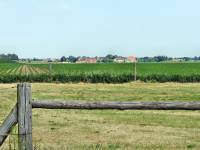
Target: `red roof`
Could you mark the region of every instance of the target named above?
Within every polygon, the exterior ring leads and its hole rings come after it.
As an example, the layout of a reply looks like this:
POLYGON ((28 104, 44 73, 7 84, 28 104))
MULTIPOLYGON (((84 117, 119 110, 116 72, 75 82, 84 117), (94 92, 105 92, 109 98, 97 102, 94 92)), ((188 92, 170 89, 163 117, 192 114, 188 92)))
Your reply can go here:
POLYGON ((127 60, 131 62, 136 62, 137 60, 138 59, 134 56, 131 56, 127 57, 127 60))

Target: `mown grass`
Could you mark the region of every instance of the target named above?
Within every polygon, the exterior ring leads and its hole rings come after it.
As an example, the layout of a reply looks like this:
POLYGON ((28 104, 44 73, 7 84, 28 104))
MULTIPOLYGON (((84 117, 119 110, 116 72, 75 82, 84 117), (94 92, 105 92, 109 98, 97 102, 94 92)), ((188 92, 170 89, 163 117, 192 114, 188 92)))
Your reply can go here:
MULTIPOLYGON (((152 150, 156 149, 171 150, 177 149, 184 150, 191 149, 196 150, 200 149, 200 111, 129 111, 107 110, 53 110, 33 109, 33 140, 34 148, 38 150, 49 149, 55 150, 59 149, 63 150, 67 149, 71 150, 94 149, 105 150, 125 149, 152 150)), ((135 83, 115 84, 87 84, 83 83, 75 84, 62 84, 38 83, 32 84, 33 99, 66 99, 73 100, 96 101, 111 101, 115 100, 119 101, 142 100, 188 100, 200 101, 200 84, 196 83, 193 84, 189 83, 185 84, 175 83, 151 83, 133 82, 135 83)), ((1 100, 0 107, 0 123, 4 119, 16 102, 16 84, 0 84, 0 96, 1 100)), ((11 136, 11 148, 13 148, 13 142, 17 140, 15 136, 11 136)), ((7 140, 2 149, 5 149, 9 147, 9 140, 7 140)))

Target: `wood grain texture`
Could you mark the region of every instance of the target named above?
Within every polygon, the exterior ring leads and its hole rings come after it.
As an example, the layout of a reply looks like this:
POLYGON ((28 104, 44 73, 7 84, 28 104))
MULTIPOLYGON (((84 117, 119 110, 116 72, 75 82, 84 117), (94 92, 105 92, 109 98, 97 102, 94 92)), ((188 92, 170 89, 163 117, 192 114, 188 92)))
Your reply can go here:
POLYGON ((137 101, 127 102, 90 102, 70 101, 62 101, 48 100, 46 101, 33 101, 32 103, 32 107, 34 108, 53 109, 108 109, 127 110, 200 110, 200 102, 182 102, 178 101, 158 102, 142 102, 137 101))
POLYGON ((16 104, 9 114, 3 123, 0 127, 0 147, 6 139, 9 134, 11 131, 12 127, 16 125, 17 123, 17 106, 16 104))
POLYGON ((32 150, 32 113, 31 96, 31 85, 27 83, 21 83, 23 84, 18 84, 17 91, 18 112, 18 121, 19 141, 19 149, 22 150, 32 150))

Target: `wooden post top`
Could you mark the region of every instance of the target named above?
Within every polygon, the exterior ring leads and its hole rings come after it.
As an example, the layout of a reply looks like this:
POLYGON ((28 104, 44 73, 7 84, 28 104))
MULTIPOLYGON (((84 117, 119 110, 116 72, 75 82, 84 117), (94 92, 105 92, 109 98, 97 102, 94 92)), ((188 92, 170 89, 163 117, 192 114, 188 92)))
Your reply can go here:
POLYGON ((31 84, 26 82, 22 83, 18 83, 17 85, 18 87, 21 86, 31 87, 31 84))

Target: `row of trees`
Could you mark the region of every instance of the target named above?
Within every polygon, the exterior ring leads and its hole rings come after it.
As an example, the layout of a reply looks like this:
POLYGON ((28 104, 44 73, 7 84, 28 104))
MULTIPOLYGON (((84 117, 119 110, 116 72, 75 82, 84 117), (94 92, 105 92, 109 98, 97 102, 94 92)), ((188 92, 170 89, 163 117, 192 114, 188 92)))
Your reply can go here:
POLYGON ((9 60, 19 60, 19 59, 18 55, 14 54, 0 54, 0 59, 9 60))
MULTIPOLYGON (((85 56, 74 57, 76 56, 70 56, 68 57, 62 56, 60 59, 61 62, 66 62, 67 61, 72 63, 76 62, 79 58, 89 58, 85 56)), ((98 60, 101 60, 103 62, 111 62, 116 58, 119 56, 115 55, 108 54, 107 56, 103 57, 96 57, 98 56, 94 57, 98 60)))
MULTIPOLYGON (((104 57, 96 57, 98 56, 94 57, 97 59, 97 62, 105 62, 103 63, 109 62, 113 62, 114 59, 119 57, 123 57, 121 56, 115 55, 109 54, 104 57)), ((70 56, 68 57, 62 56, 60 59, 61 62, 67 62, 65 61, 73 63, 75 62, 80 58, 89 58, 85 56, 74 57, 76 56, 70 56)))
POLYGON ((138 61, 141 62, 157 62, 172 61, 199 61, 200 60, 200 56, 190 57, 183 57, 175 58, 164 56, 157 56, 153 57, 144 57, 138 58, 138 61))
MULTIPOLYGON (((155 56, 153 57, 140 57, 138 58, 138 62, 158 62, 175 61, 198 61, 200 60, 200 56, 190 57, 185 57, 175 58, 164 56, 155 56)), ((112 61, 116 58, 120 58, 121 57, 122 59, 122 56, 115 55, 109 54, 104 57, 97 57, 96 55, 97 62, 104 62, 102 63, 114 62, 112 61)), ((67 61, 73 63, 74 63, 80 58, 86 58, 86 56, 79 57, 71 56, 67 57, 63 56, 63 58, 62 56, 60 60, 61 62, 65 62, 67 61)))
POLYGON ((153 57, 142 57, 137 60, 140 62, 159 62, 166 61, 170 61, 173 59, 171 57, 163 56, 157 56, 153 57))
POLYGON ((66 62, 67 61, 73 63, 75 63, 78 59, 78 57, 72 56, 67 57, 63 56, 62 56, 60 60, 62 62, 66 62))
MULTIPOLYGON (((190 57, 185 57, 175 58, 164 56, 156 56, 152 57, 140 57, 138 58, 138 62, 156 62, 173 61, 200 61, 200 56, 190 57)), ((96 55, 97 62, 104 62, 102 63, 114 62, 112 61, 116 58, 122 58, 122 56, 115 55, 109 54, 103 57, 97 57, 96 55)), ((67 62, 74 63, 80 58, 88 58, 85 56, 78 57, 72 56, 67 56, 69 57, 62 56, 60 59, 61 62, 67 62)), ((7 60, 19 60, 19 59, 18 55, 14 54, 0 54, 0 59, 7 60)), ((33 59, 33 61, 40 60, 40 61, 43 59, 35 59, 37 58, 33 59)))

